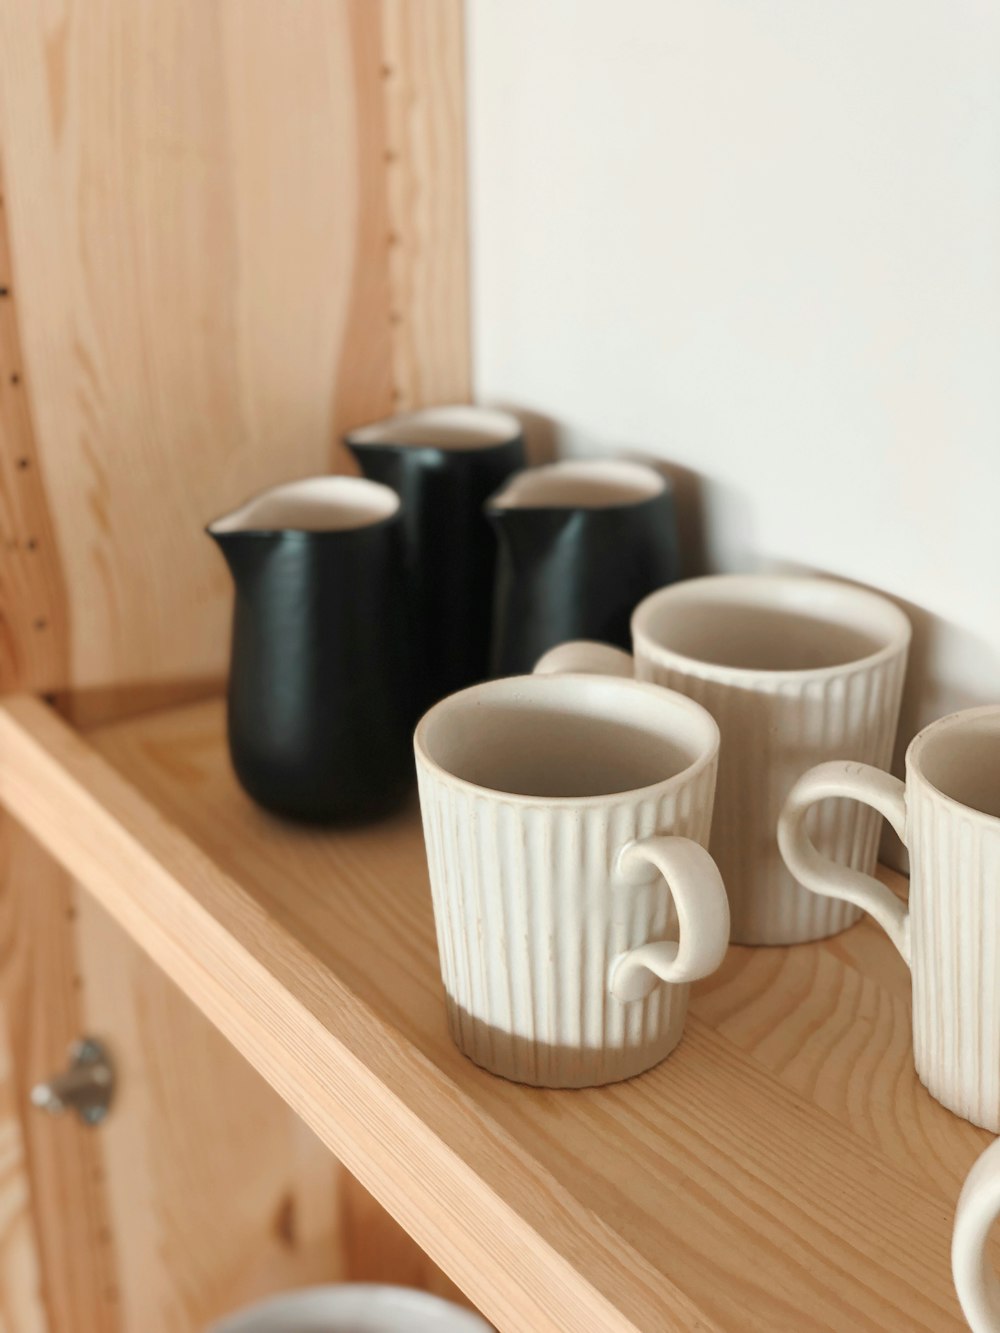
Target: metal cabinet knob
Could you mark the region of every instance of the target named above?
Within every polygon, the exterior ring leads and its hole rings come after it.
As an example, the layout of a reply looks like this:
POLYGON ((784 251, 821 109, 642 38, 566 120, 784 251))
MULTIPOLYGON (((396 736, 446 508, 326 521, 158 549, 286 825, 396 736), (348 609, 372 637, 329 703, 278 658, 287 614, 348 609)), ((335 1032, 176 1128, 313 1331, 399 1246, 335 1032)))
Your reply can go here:
POLYGON ((38 1083, 31 1091, 31 1101, 34 1106, 51 1114, 60 1114, 69 1109, 74 1110, 86 1125, 98 1125, 107 1116, 114 1092, 115 1080, 114 1069, 107 1050, 101 1042, 93 1038, 84 1038, 73 1043, 68 1054, 69 1063, 66 1070, 46 1081, 38 1083))

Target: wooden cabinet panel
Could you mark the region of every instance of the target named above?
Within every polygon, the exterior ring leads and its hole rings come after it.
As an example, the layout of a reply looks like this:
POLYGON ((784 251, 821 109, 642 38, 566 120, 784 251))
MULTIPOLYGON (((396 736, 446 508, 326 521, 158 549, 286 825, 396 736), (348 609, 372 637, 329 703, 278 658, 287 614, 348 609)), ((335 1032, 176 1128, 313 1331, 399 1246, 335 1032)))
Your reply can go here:
MULTIPOLYGON (((122 1333, 118 1319, 115 1264, 107 1215, 99 1134, 70 1118, 55 1119, 30 1108, 30 1086, 64 1067, 68 1045, 84 1030, 77 962, 74 887, 66 875, 21 827, 4 814, 0 820, 0 995, 3 1009, 0 1042, 10 1058, 5 1112, 15 1114, 31 1214, 48 1333, 122 1333)), ((12 1333, 23 1333, 15 1322, 12 1333)), ((35 1333, 28 1322, 24 1333, 35 1333)))
POLYGON ((0 823, 0 857, 5 871, 0 899, 0 1333, 200 1333, 211 1319, 271 1292, 314 1282, 350 1280, 404 1282, 464 1301, 461 1294, 226 1040, 86 892, 78 887, 18 825, 5 816, 0 823), (114 1056, 119 1080, 111 1115, 96 1129, 83 1127, 72 1114, 53 1118, 29 1106, 30 1085, 62 1068, 70 1041, 84 1033, 100 1036, 114 1056))
MULTIPOLYGON (((203 693, 225 670, 231 596, 228 574, 200 527, 252 491, 288 477, 348 466, 336 441, 345 428, 402 408, 469 396, 462 0, 154 0, 41 0, 0 6, 0 690, 55 691, 68 715, 86 722, 203 693)), ((337 1275, 407 1280, 445 1290, 447 1282, 180 995, 21 830, 0 822, 0 1317, 14 1333, 188 1333, 225 1307, 278 1287, 337 1275), (108 1039, 123 1072, 119 1106, 97 1132, 28 1109, 30 1085, 63 1066, 68 1043, 91 1027, 108 1039)))
POLYGON ((337 1162, 260 1077, 86 893, 79 892, 79 941, 86 1029, 106 1039, 120 1072, 116 1100, 108 1120, 95 1132, 103 1158, 123 1329, 128 1333, 195 1333, 217 1316, 272 1291, 341 1277, 337 1162))
POLYGON ((285 478, 330 470, 341 430, 394 408, 469 394, 461 0, 414 5, 398 0, 164 0, 43 0, 0 7, 0 159, 4 177, 0 229, 0 555, 7 604, 0 644, 0 688, 111 690, 110 711, 134 688, 205 682, 224 671, 230 596, 227 572, 200 527, 254 490, 285 478))
POLYGON ((48 1324, 42 1300, 41 1274, 32 1218, 28 1171, 16 1094, 12 1056, 7 1038, 9 1029, 6 1006, 0 1005, 0 1333, 48 1333, 48 1324))

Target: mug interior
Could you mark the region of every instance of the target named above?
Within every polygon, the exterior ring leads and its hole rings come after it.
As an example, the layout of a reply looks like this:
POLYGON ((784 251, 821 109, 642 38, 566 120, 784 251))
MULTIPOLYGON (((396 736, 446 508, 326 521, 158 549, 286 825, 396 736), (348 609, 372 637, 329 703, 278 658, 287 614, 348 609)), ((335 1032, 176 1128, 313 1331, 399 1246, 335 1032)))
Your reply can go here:
POLYGON ((565 675, 511 678, 473 687, 438 703, 425 717, 417 730, 417 747, 430 762, 454 778, 497 793, 547 799, 600 797, 647 788, 675 777, 712 754, 718 742, 716 725, 698 704, 658 687, 601 677, 565 675))
POLYGON ((958 714, 934 724, 917 740, 911 760, 925 779, 941 794, 970 809, 990 817, 1000 819, 1000 707, 958 714))
POLYGON ((752 576, 716 576, 688 581, 652 595, 636 612, 635 633, 655 650, 661 648, 680 657, 726 668, 770 672, 812 671, 833 668, 865 659, 909 639, 909 625, 901 611, 881 597, 850 586, 808 577, 752 576))

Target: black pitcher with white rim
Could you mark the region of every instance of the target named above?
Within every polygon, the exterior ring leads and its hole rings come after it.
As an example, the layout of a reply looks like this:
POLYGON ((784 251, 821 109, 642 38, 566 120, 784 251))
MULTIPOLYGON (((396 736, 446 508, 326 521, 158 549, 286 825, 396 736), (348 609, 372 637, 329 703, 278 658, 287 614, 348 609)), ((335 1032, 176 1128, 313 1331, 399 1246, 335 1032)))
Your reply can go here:
POLYGON ((392 487, 401 496, 418 703, 422 708, 458 689, 485 678, 488 672, 496 540, 483 513, 483 503, 512 472, 524 465, 524 446, 520 422, 508 412, 455 405, 410 412, 351 432, 344 439, 366 477, 392 487))
POLYGON ((626 461, 569 460, 518 472, 488 501, 485 512, 497 531, 499 548, 495 599, 492 668, 497 675, 528 673, 546 650, 569 639, 593 639, 623 647, 629 644, 629 619, 634 606, 651 591, 676 580, 678 572, 677 532, 672 488, 666 477, 649 466, 626 461))
POLYGON ((354 821, 378 816, 395 806, 412 783, 413 767, 410 739, 414 713, 408 655, 400 500, 392 489, 356 477, 322 476, 273 487, 210 525, 207 530, 220 547, 235 581, 235 597, 228 699, 228 737, 233 766, 241 785, 259 804, 279 814, 313 822, 354 821))

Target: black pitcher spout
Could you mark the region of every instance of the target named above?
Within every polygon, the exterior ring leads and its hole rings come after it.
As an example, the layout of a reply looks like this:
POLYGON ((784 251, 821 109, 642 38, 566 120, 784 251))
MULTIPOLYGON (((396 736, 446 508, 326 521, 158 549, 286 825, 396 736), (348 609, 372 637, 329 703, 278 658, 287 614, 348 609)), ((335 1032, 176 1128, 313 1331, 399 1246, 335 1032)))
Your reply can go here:
POLYGON ((245 570, 253 545, 245 533, 225 529, 217 525, 223 520, 219 520, 206 526, 205 531, 214 541, 223 555, 234 581, 238 585, 245 570))

